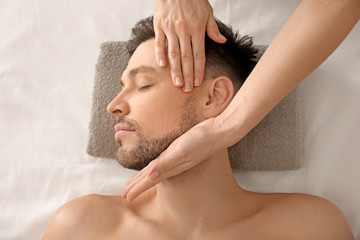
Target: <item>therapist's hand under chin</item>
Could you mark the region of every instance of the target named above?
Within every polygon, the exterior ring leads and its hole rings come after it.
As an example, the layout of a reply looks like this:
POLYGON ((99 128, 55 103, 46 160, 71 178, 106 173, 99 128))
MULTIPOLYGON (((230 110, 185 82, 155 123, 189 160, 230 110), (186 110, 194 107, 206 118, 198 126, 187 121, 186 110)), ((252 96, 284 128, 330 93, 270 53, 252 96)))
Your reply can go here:
POLYGON ((178 175, 187 170, 192 168, 210 156, 221 148, 220 144, 216 144, 216 142, 226 142, 213 140, 220 136, 216 130, 215 118, 210 118, 198 124, 172 142, 169 147, 147 166, 131 179, 127 182, 126 186, 122 191, 121 195, 129 201, 133 201, 139 195, 167 178, 178 175))
POLYGON ((166 52, 167 48, 168 58, 170 66, 172 79, 175 86, 182 87, 185 92, 190 92, 194 86, 199 86, 203 81, 205 65, 205 33, 214 41, 220 43, 224 43, 227 39, 220 34, 213 15, 213 9, 207 0, 155 0, 154 26, 155 35, 155 50, 156 60, 159 66, 165 67, 167 63, 166 52))

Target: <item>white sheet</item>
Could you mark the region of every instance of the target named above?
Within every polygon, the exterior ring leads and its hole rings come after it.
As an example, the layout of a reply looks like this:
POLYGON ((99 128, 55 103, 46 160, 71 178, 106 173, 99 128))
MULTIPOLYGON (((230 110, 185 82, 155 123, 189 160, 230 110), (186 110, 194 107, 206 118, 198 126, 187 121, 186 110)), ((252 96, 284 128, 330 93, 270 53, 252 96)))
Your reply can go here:
MULTIPOLYGON (((114 161, 90 157, 85 152, 87 139, 94 71, 99 51, 99 44, 105 41, 127 40, 131 28, 136 21, 153 13, 153 1, 145 0, 130 1, 118 0, 64 0, 60 1, 40 0, 3 0, 0 4, 0 191, 0 239, 40 239, 51 216, 60 205, 76 197, 90 193, 109 194, 119 194, 125 182, 136 172, 124 169, 114 161)), ((240 185, 249 190, 268 192, 305 192, 324 197, 337 204, 347 217, 356 239, 360 239, 360 173, 360 131, 358 125, 360 121, 360 44, 360 23, 337 50, 324 64, 302 83, 303 91, 304 158, 305 166, 298 171, 235 173, 240 185)), ((256 0, 252 1, 224 0, 213 0, 212 4, 217 17, 244 33, 253 35, 256 44, 269 44, 300 1, 278 1, 256 0)))

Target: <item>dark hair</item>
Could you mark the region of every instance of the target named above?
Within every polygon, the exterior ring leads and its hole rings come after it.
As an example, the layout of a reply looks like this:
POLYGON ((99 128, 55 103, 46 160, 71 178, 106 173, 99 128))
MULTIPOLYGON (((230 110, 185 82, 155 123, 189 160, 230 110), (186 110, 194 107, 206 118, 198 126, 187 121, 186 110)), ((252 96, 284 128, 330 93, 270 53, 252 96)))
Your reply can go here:
MULTIPOLYGON (((224 44, 220 44, 213 41, 206 34, 205 41, 205 47, 206 63, 205 72, 209 74, 214 78, 223 75, 227 76, 233 81, 235 92, 239 89, 255 66, 256 64, 256 56, 257 50, 253 45, 252 38, 247 35, 240 37, 238 32, 233 32, 232 28, 228 26, 216 19, 217 24, 220 32, 227 40, 224 44)), ((155 38, 155 34, 153 24, 153 16, 141 20, 136 24, 132 30, 132 34, 131 38, 128 42, 127 47, 129 53, 131 56, 139 45, 149 39, 155 38)))

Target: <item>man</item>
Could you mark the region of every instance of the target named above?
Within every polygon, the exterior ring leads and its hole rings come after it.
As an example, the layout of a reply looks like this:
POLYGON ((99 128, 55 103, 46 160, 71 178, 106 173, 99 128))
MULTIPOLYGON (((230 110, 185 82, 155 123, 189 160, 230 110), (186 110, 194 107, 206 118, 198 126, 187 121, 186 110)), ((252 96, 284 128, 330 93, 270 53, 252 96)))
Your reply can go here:
MULTIPOLYGON (((320 198, 304 194, 266 194, 250 192, 241 188, 234 179, 230 165, 227 149, 222 149, 194 168, 178 176, 165 180, 130 203, 117 196, 88 195, 74 200, 61 207, 52 218, 43 239, 168 239, 288 239, 345 240, 353 238, 344 215, 332 203, 320 198)), ((224 110, 255 64, 253 60, 255 51, 250 38, 246 37, 240 38, 224 25, 218 22, 220 30, 227 39, 226 45, 219 45, 206 39, 206 61, 205 82, 190 93, 185 93, 180 89, 173 87, 169 68, 161 68, 156 65, 154 47, 155 41, 151 18, 140 21, 133 30, 133 37, 129 44, 129 51, 132 56, 121 78, 122 90, 108 106, 108 111, 117 117, 115 128, 115 138, 119 145, 119 162, 125 167, 140 170, 165 149, 175 139, 196 124, 203 121, 210 121, 224 110)))

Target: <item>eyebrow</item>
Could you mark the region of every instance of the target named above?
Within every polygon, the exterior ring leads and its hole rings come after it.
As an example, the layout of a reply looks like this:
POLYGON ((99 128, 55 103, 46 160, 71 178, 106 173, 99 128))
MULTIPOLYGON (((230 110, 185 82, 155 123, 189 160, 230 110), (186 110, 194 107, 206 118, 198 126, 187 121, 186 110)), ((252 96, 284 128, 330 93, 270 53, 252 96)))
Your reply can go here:
MULTIPOLYGON (((148 66, 144 65, 137 67, 130 70, 128 74, 128 78, 134 79, 138 74, 145 73, 158 74, 158 72, 155 67, 148 66)), ((123 88, 125 85, 122 80, 123 79, 120 79, 120 83, 123 88)))

